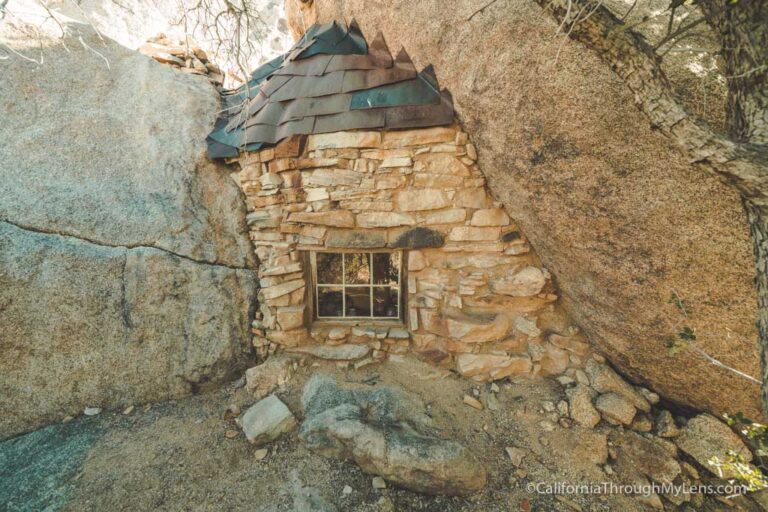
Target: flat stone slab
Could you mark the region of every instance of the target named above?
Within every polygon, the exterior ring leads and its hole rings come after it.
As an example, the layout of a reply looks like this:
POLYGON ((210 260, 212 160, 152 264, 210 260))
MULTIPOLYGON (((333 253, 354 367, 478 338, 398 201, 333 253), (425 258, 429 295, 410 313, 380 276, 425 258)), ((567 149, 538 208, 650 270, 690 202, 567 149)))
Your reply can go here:
POLYGON ((315 345, 289 348, 288 351, 311 355, 322 359, 335 360, 355 360, 364 358, 371 352, 370 346, 358 344, 343 344, 334 346, 326 345, 315 345))

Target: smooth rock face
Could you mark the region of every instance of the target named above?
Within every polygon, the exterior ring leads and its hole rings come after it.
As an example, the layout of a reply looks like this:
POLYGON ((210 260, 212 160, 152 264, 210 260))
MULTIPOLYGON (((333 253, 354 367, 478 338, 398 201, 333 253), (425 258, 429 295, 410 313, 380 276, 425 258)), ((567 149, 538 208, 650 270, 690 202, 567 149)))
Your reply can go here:
MULTIPOLYGON (((554 273, 565 304, 577 324, 618 369, 674 401, 720 413, 744 412, 749 417, 759 417, 759 386, 733 376, 690 351, 671 358, 662 348, 671 332, 657 327, 660 321, 680 321, 679 314, 669 302, 672 290, 686 290, 682 299, 691 305, 688 322, 697 332, 711 333, 701 347, 711 354, 730 354, 728 363, 753 376, 760 375, 756 348, 754 275, 752 249, 744 213, 737 193, 691 164, 635 107, 632 93, 599 57, 584 46, 552 37, 558 25, 533 2, 498 2, 467 20, 479 8, 476 0, 457 0, 447 10, 441 1, 398 2, 395 10, 390 3, 361 0, 316 0, 301 4, 305 20, 356 19, 367 38, 381 30, 390 48, 406 47, 418 68, 433 64, 441 85, 452 92, 458 115, 477 150, 479 161, 489 186, 544 263, 554 273), (647 209, 648 197, 654 197, 654 208, 647 209)), ((303 27, 295 1, 286 2, 293 30, 303 27)), ((678 76, 690 76, 684 64, 678 76)))
POLYGON ((425 406, 417 399, 391 388, 348 390, 338 387, 332 378, 316 375, 306 385, 302 399, 305 415, 299 434, 300 438, 310 450, 326 455, 354 461, 365 472, 380 476, 392 484, 429 494, 468 495, 482 488, 486 485, 486 471, 468 450, 456 442, 429 436, 425 431, 432 420, 422 412, 425 406))
MULTIPOLYGON (((673 439, 678 448, 690 456, 703 466, 709 469, 713 474, 718 475, 717 469, 708 463, 715 457, 724 462, 728 457, 728 452, 733 452, 739 455, 747 462, 752 461, 752 454, 747 448, 737 434, 732 431, 727 425, 711 415, 701 414, 690 420, 681 430, 678 437, 673 439)), ((728 479, 734 475, 729 472, 724 472, 723 477, 728 479)))
MULTIPOLYGON (((18 59, 5 60, 0 78, 0 103, 4 105, 0 134, 0 348, 0 439, 82 411, 85 406, 116 407, 184 395, 206 382, 221 381, 244 367, 250 350, 249 323, 257 285, 250 242, 245 235, 245 210, 241 195, 226 168, 206 161, 204 141, 219 108, 216 94, 206 78, 179 73, 141 55, 109 42, 105 47, 92 36, 85 36, 85 42, 98 48, 110 60, 111 69, 76 40, 67 42, 69 53, 58 40, 44 41, 44 70, 18 59)), ((2 43, 25 51, 29 36, 15 36, 7 24, 0 33, 2 43)))
POLYGON ((239 420, 241 426, 249 442, 258 446, 273 441, 296 426, 296 418, 282 401, 274 395, 270 395, 249 408, 239 420))

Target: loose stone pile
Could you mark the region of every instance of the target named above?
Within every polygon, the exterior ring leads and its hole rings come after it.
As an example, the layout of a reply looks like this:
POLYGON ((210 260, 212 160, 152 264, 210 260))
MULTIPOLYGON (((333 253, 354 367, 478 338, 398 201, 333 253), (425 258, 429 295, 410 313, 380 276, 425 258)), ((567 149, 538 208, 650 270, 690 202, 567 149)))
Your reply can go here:
POLYGON ((569 367, 580 367, 590 347, 558 306, 549 275, 500 204, 492 198, 476 162, 477 154, 467 135, 455 126, 401 131, 355 131, 293 137, 272 148, 240 155, 240 183, 246 196, 250 236, 260 261, 260 310, 254 323, 254 344, 263 357, 279 348, 337 360, 378 359, 410 350, 433 363, 454 367, 462 374, 479 382, 517 375, 559 375, 569 367), (404 250, 407 276, 402 286, 408 298, 402 326, 320 324, 311 320, 307 255, 309 251, 372 250, 404 250))
POLYGON ((224 80, 224 76, 220 68, 208 59, 206 52, 196 45, 189 45, 184 41, 173 41, 163 34, 159 35, 149 39, 138 48, 139 52, 152 58, 160 63, 168 65, 186 73, 197 74, 207 76, 214 85, 221 86, 224 80))
MULTIPOLYGON (((625 381, 596 354, 586 361, 584 369, 570 369, 557 379, 564 388, 567 400, 556 404, 550 402, 542 404, 542 411, 550 428, 578 426, 598 432, 606 437, 608 458, 603 462, 605 471, 627 485, 672 484, 691 486, 705 480, 733 478, 733 474, 720 466, 717 462, 725 462, 730 454, 736 454, 747 464, 754 457, 742 440, 723 422, 708 414, 701 414, 691 419, 677 418, 659 405, 660 397, 644 388, 633 386, 625 381), (707 472, 706 478, 686 459, 707 472)), ((701 506, 702 494, 663 494, 667 500, 677 505, 688 502, 701 506)), ((653 508, 664 508, 659 495, 653 494, 644 498, 653 508)))

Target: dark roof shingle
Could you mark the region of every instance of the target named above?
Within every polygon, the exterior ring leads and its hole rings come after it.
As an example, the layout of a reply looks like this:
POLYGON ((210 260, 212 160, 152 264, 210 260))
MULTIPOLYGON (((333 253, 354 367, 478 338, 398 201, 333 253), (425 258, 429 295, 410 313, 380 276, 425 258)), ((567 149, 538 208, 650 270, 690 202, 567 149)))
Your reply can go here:
POLYGON ((257 68, 246 85, 223 94, 224 110, 207 140, 209 156, 213 158, 235 157, 242 151, 254 151, 273 144, 293 135, 331 132, 356 129, 413 128, 452 124, 454 115, 451 95, 446 91, 440 91, 434 72, 430 65, 419 73, 403 48, 393 60, 382 34, 378 34, 369 47, 354 21, 347 27, 336 22, 312 26, 289 52, 257 68))

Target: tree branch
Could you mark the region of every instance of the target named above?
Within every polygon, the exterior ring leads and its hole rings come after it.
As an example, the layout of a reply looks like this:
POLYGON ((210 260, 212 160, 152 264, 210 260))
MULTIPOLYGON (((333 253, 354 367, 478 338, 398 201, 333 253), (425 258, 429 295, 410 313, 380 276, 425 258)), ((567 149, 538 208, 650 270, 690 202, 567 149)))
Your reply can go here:
POLYGON ((648 117, 653 127, 672 140, 687 154, 691 162, 698 164, 734 188, 745 198, 757 205, 768 207, 768 149, 764 146, 753 144, 739 144, 710 129, 704 121, 688 113, 672 89, 660 66, 660 60, 649 43, 639 34, 628 28, 604 6, 593 0, 533 0, 539 5, 558 23, 563 23, 568 17, 569 9, 577 11, 584 7, 592 7, 594 11, 590 16, 578 20, 568 32, 570 38, 583 44, 598 54, 625 83, 634 94, 638 108, 648 117))

